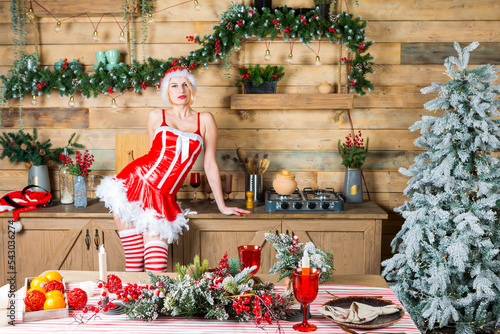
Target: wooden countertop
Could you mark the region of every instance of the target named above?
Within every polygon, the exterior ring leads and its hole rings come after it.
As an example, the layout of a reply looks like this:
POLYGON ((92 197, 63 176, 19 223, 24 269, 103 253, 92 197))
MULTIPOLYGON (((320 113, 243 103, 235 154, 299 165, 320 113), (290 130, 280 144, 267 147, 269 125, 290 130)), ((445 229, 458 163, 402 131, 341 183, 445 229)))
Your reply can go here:
MULTIPOLYGON (((338 276, 333 276, 333 279, 328 280, 325 284, 352 285, 388 288, 389 286, 383 277, 379 275, 342 275, 338 276)), ((83 271, 59 270, 58 271, 64 278, 65 282, 97 281, 99 277, 99 271, 83 271)), ((148 282, 148 276, 146 272, 108 272, 108 274, 114 274, 121 278, 123 282, 128 282, 133 283, 141 281, 142 282, 148 282)), ((284 285, 284 281, 277 282, 278 275, 261 274, 257 276, 264 281, 270 282, 279 285, 284 285)), ((156 275, 160 274, 165 276, 176 277, 178 273, 172 272, 168 272, 164 273, 155 273, 156 275)), ((52 270, 47 270, 40 275, 42 276, 52 270)))
MULTIPOLYGON (((306 218, 313 219, 388 219, 388 214, 376 204, 371 201, 367 201, 357 204, 345 204, 345 212, 337 212, 266 212, 263 204, 256 207, 251 215, 237 216, 227 216, 220 213, 217 208, 216 204, 206 201, 202 201, 198 203, 193 203, 188 200, 180 200, 182 209, 188 208, 199 213, 196 215, 186 215, 190 218, 217 219, 246 219, 250 218, 257 219, 295 219, 306 218)), ((73 204, 67 205, 62 205, 58 202, 54 202, 50 206, 32 211, 24 212, 20 214, 21 218, 102 218, 112 218, 112 215, 102 202, 100 202, 96 199, 88 200, 88 206, 83 208, 76 208, 73 204)), ((225 203, 230 206, 245 207, 245 200, 233 200, 225 203)), ((0 213, 0 217, 11 218, 12 212, 0 213)))

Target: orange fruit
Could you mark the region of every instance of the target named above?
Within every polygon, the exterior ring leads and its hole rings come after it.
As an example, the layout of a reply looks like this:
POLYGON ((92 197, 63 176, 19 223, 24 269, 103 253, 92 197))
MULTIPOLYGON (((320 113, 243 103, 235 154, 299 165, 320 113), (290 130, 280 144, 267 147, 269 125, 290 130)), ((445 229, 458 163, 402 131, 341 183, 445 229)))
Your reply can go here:
POLYGON ((43 276, 45 277, 49 280, 48 281, 56 280, 57 281, 62 282, 62 277, 59 272, 55 271, 51 271, 47 273, 43 276))
POLYGON ((46 298, 57 296, 62 297, 60 298, 64 298, 64 296, 62 292, 58 290, 53 290, 51 291, 50 291, 45 294, 46 298))
POLYGON ((49 281, 46 277, 42 276, 40 276, 35 278, 31 281, 31 283, 30 288, 32 289, 35 287, 41 287, 43 288, 49 281))
POLYGON ((29 292, 33 290, 38 290, 42 292, 44 294, 46 294, 46 290, 42 287, 41 286, 37 286, 27 291, 29 292))
POLYGON ((58 309, 63 308, 66 306, 64 298, 59 296, 51 296, 53 297, 48 297, 45 301, 43 309, 46 310, 58 309))

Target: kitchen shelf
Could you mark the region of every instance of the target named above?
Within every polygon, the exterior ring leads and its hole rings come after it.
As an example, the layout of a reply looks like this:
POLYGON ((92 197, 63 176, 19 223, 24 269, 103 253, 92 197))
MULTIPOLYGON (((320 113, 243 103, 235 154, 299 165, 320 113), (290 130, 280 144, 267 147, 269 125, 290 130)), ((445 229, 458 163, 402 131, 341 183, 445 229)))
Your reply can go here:
POLYGON ((321 109, 353 109, 353 94, 235 94, 231 96, 231 109, 244 110, 250 110, 254 109, 267 110, 300 109, 304 110, 321 109))

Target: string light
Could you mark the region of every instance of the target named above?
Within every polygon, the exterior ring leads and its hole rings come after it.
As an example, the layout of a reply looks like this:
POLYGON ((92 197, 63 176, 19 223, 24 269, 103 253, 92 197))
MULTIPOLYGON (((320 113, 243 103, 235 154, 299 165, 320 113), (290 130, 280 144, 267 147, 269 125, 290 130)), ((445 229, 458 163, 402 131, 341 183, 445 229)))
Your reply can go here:
POLYGON ((318 56, 316 56, 315 63, 316 66, 321 66, 322 62, 321 64, 320 57, 318 56))
POLYGON ((34 107, 37 103, 37 97, 36 95, 32 95, 31 105, 32 104, 34 107))
POLYGON ((57 21, 56 26, 55 25, 54 29, 56 33, 61 33, 62 29, 61 26, 61 22, 59 21, 57 21))
POLYGON ((120 43, 125 43, 126 41, 126 39, 124 31, 121 31, 120 34, 119 39, 118 39, 120 43))
POLYGON ((69 107, 72 108, 75 106, 74 96, 71 96, 69 101, 68 104, 69 107))
POLYGON ((159 94, 160 94, 161 90, 160 84, 159 84, 157 85, 156 86, 156 93, 159 94))
POLYGON ((29 20, 33 20, 35 18, 33 9, 31 8, 30 7, 26 15, 29 20))
POLYGON ((233 49, 234 51, 238 52, 242 49, 238 46, 234 46, 233 49))
POLYGON ((288 59, 287 57, 286 61, 288 64, 292 64, 293 62, 293 55, 291 52, 288 56, 288 59))
POLYGON ((199 4, 198 0, 194 0, 194 7, 196 11, 200 11, 202 8, 203 7, 199 4))
POLYGON ((116 109, 117 107, 116 100, 113 98, 111 102, 111 107, 112 109, 116 109))
POLYGON ((267 48, 264 58, 266 61, 270 61, 271 60, 271 56, 269 48, 268 50, 267 48))
POLYGON ((92 40, 95 42, 98 42, 99 39, 98 32, 96 29, 93 34, 92 40))
POLYGON ((152 14, 150 12, 148 15, 148 22, 151 26, 152 25, 155 23, 155 19, 154 19, 152 14))

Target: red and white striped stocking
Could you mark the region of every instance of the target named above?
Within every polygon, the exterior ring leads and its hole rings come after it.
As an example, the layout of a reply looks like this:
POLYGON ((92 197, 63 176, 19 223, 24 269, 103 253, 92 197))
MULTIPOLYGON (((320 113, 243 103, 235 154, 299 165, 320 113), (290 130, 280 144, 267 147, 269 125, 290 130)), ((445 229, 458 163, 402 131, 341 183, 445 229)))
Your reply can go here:
POLYGON ((145 254, 144 258, 145 262, 145 271, 155 271, 164 272, 167 270, 168 256, 168 246, 165 242, 158 240, 153 240, 155 241, 150 241, 146 243, 145 248, 145 254))
POLYGON ((144 245, 143 236, 139 234, 138 235, 134 229, 128 229, 130 230, 119 231, 119 235, 123 246, 126 262, 126 272, 144 272, 144 245))

